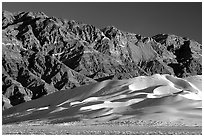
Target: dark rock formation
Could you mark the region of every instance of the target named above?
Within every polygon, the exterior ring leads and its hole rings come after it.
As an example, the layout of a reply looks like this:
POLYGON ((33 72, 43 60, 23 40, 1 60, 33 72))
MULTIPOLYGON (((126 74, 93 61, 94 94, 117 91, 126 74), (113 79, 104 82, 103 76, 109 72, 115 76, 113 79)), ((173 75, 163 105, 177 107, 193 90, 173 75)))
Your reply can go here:
POLYGON ((164 46, 164 50, 161 50, 162 56, 164 59, 167 65, 173 68, 175 75, 179 77, 185 77, 193 75, 202 75, 202 45, 194 41, 190 40, 187 38, 182 38, 174 35, 160 34, 153 37, 155 40, 156 41, 160 43, 163 48, 164 46))
POLYGON ((113 26, 106 27, 102 29, 98 29, 92 25, 84 24, 73 20, 69 21, 53 17, 47 17, 44 13, 40 12, 35 13, 31 12, 21 12, 11 13, 7 11, 3 11, 2 16, 2 63, 3 67, 2 71, 3 107, 5 109, 32 99, 36 99, 40 97, 60 90, 73 88, 78 86, 108 79, 125 79, 143 75, 151 75, 157 73, 163 74, 166 73, 180 77, 184 77, 193 75, 202 74, 202 48, 200 44, 191 40, 173 35, 163 34, 159 34, 153 37, 143 37, 140 35, 121 31, 113 26))

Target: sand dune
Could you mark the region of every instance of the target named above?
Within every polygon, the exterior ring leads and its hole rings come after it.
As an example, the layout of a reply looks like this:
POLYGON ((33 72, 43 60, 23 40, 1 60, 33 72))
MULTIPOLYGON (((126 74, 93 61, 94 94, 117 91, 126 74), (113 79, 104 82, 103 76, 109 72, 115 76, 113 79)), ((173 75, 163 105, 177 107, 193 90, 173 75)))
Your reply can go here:
POLYGON ((94 121, 105 121, 109 120, 130 118, 143 119, 148 119, 168 121, 198 121, 201 125, 202 111, 202 77, 198 76, 190 77, 185 79, 177 78, 168 74, 162 75, 157 74, 152 76, 142 76, 126 80, 109 80, 98 83, 94 83, 86 86, 82 86, 71 90, 67 90, 56 92, 38 99, 24 103, 3 111, 3 124, 19 122, 33 120, 31 121, 40 120, 45 120, 49 122, 55 121, 55 123, 74 121, 85 121, 89 120, 94 121))

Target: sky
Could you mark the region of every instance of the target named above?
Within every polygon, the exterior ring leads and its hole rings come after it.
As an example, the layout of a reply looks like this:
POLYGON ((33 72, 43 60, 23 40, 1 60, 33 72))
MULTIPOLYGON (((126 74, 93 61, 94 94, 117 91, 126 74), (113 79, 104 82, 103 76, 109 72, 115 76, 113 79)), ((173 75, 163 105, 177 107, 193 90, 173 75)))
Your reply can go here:
POLYGON ((119 29, 123 31, 130 32, 137 34, 141 34, 142 36, 146 36, 150 37, 160 33, 173 34, 184 37, 187 37, 200 43, 202 43, 202 3, 200 2, 163 2, 125 2, 97 2, 93 3, 89 2, 81 3, 83 2, 32 2, 2 2, 2 9, 12 12, 23 11, 34 11, 32 12, 40 11, 44 12, 48 16, 52 16, 61 18, 69 20, 74 20, 93 25, 99 28, 103 28, 107 26, 114 26, 119 29))

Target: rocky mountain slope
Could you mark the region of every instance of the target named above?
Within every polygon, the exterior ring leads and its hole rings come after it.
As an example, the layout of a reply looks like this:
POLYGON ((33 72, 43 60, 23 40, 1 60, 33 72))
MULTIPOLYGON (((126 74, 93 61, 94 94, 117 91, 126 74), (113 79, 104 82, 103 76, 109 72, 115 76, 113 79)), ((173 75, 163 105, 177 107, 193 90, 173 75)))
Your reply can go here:
POLYGON ((73 20, 66 20, 47 16, 41 12, 21 12, 11 13, 3 10, 2 15, 2 87, 3 109, 6 109, 24 102, 39 98, 50 93, 66 89, 71 89, 83 85, 110 79, 118 80, 123 79, 127 79, 142 75, 147 76, 155 74, 170 74, 179 77, 184 77, 196 75, 202 75, 202 45, 192 40, 174 35, 163 34, 159 34, 152 37, 144 37, 140 35, 121 31, 114 26, 110 26, 100 29, 88 24, 81 23, 73 20))

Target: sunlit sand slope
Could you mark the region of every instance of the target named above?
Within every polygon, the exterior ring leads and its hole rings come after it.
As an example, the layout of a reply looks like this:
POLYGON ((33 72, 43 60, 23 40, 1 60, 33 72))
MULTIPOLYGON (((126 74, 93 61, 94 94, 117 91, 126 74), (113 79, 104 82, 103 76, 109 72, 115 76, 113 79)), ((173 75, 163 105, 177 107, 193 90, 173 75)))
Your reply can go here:
POLYGON ((177 78, 170 75, 161 75, 157 74, 152 76, 142 76, 131 79, 118 81, 110 80, 104 81, 99 83, 95 83, 87 86, 83 86, 70 90, 66 90, 54 93, 35 100, 18 105, 4 111, 3 112, 3 124, 19 122, 33 120, 31 121, 42 120, 51 121, 56 123, 74 121, 87 121, 91 122, 104 121, 119 119, 135 118, 136 119, 146 119, 170 121, 197 121, 201 123, 202 113, 202 76, 196 76, 183 79, 177 78))

